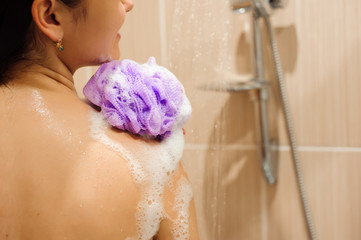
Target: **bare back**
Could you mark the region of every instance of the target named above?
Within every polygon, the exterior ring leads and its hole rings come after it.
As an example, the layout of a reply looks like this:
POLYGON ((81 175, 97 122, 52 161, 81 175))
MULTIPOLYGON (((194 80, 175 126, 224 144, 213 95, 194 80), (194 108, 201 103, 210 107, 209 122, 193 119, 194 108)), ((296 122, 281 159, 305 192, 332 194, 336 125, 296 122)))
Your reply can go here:
MULTIPOLYGON (((20 82, 9 89, 4 87, 0 88, 0 200, 0 239, 126 239, 137 234, 137 215, 139 211, 139 202, 142 197, 142 191, 129 170, 129 163, 126 156, 93 136, 94 128, 91 117, 96 111, 77 98, 74 92, 57 84, 37 84, 33 87, 20 82)), ((175 192, 166 188, 163 196, 168 219, 164 219, 160 224, 159 239, 172 239, 172 230, 177 223, 178 214, 171 202, 176 200, 175 192)), ((106 129, 110 140, 117 142, 129 152, 141 152, 143 148, 156 148, 157 142, 147 142, 123 132, 106 129)), ((198 239, 193 206, 191 203, 191 224, 191 239, 198 239)), ((174 183, 185 175, 181 167, 174 177, 174 183)))
POLYGON ((89 129, 88 112, 92 110, 66 89, 57 92, 47 89, 20 88, 12 90, 2 88, 0 98, 0 124, 1 128, 0 139, 0 176, 1 180, 0 197, 0 226, 2 237, 6 236, 10 239, 114 239, 135 234, 135 211, 138 195, 136 186, 129 173, 122 157, 91 138, 88 133, 89 129))

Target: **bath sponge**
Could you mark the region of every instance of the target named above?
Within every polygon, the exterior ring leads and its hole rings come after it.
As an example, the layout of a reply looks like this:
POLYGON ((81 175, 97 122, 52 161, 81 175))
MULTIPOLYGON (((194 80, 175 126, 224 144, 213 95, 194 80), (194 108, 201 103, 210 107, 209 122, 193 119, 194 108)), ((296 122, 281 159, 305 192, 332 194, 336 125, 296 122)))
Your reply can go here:
POLYGON ((92 103, 100 107, 103 115, 112 126, 140 136, 153 138, 161 140, 169 136, 175 128, 182 128, 183 124, 187 121, 191 113, 191 108, 183 87, 174 74, 164 67, 157 65, 156 61, 154 57, 150 57, 147 63, 143 64, 139 64, 134 61, 126 59, 121 61, 115 60, 111 61, 100 66, 98 70, 85 86, 83 92, 86 98, 92 103))

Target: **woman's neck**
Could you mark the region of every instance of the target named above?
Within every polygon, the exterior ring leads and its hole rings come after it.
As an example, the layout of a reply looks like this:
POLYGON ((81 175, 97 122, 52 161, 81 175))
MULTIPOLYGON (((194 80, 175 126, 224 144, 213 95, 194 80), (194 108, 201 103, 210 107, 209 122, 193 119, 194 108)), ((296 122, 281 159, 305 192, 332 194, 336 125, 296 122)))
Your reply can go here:
POLYGON ((24 84, 28 84, 36 87, 47 86, 52 86, 56 88, 62 88, 66 87, 72 91, 75 92, 74 82, 72 73, 67 67, 60 59, 56 57, 57 58, 49 58, 44 61, 39 62, 35 61, 31 62, 28 61, 20 63, 13 67, 13 72, 15 73, 14 84, 18 81, 24 84))
POLYGON ((55 82, 70 89, 70 90, 75 91, 73 75, 65 65, 61 63, 57 65, 56 64, 56 63, 51 64, 51 62, 47 62, 46 64, 38 64, 34 65, 33 71, 38 73, 46 78, 50 81, 55 82))

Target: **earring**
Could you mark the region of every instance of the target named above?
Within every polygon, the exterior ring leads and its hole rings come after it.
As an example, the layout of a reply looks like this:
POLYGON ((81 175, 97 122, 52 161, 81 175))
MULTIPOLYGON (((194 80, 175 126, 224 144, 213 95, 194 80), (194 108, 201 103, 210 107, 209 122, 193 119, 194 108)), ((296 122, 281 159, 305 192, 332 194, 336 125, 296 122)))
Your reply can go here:
POLYGON ((56 47, 61 51, 65 50, 64 49, 64 47, 62 43, 62 39, 59 39, 57 43, 56 42, 56 47))

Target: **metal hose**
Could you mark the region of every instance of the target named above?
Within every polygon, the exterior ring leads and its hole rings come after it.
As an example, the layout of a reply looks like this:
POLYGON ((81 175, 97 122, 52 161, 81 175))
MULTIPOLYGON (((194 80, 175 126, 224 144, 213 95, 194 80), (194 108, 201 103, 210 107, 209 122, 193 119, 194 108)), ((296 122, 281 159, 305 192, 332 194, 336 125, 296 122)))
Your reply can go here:
POLYGON ((309 236, 311 240, 317 240, 315 229, 312 220, 311 213, 307 199, 306 194, 305 186, 302 173, 296 142, 295 135, 290 113, 286 91, 282 68, 278 49, 273 29, 270 20, 268 16, 264 16, 265 23, 266 23, 270 39, 271 45, 274 61, 278 82, 278 84, 281 96, 281 99, 284 115, 288 136, 291 148, 292 157, 294 162, 295 171, 297 176, 299 191, 302 200, 304 215, 306 220, 308 231, 309 236))

